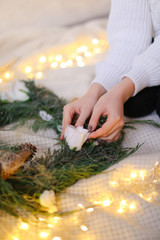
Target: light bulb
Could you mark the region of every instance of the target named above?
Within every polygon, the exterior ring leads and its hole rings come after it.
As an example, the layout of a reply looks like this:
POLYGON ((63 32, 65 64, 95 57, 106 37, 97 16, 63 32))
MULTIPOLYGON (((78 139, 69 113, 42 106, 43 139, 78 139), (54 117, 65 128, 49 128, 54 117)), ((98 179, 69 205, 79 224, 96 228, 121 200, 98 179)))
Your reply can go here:
POLYGON ((28 73, 30 73, 32 70, 33 69, 29 66, 25 68, 25 72, 28 73))
POLYGON ((92 42, 95 46, 96 45, 99 43, 99 40, 95 38, 93 40, 92 38, 92 42))
POLYGON ((46 62, 46 58, 47 57, 43 56, 41 57, 40 58, 40 62, 42 63, 46 62))
POLYGON ((40 235, 41 238, 46 238, 50 235, 46 232, 41 232, 40 235))
POLYGON ((58 65, 58 63, 56 62, 52 62, 51 66, 52 68, 56 68, 58 65))
POLYGON ((30 227, 29 226, 27 223, 23 222, 22 222, 19 227, 21 229, 26 230, 30 227))
POLYGON ((36 75, 36 79, 37 77, 38 79, 42 77, 42 72, 38 72, 36 75))
POLYGON ((89 229, 84 225, 83 225, 80 227, 82 231, 87 231, 89 229))
POLYGON ((109 206, 111 203, 110 199, 105 199, 107 200, 103 201, 103 205, 105 206, 109 206))
POLYGON ((8 71, 6 74, 5 72, 5 77, 6 79, 10 78, 10 73, 8 71))
POLYGON ((62 59, 62 54, 61 56, 60 54, 56 56, 55 59, 57 61, 61 61, 62 59))

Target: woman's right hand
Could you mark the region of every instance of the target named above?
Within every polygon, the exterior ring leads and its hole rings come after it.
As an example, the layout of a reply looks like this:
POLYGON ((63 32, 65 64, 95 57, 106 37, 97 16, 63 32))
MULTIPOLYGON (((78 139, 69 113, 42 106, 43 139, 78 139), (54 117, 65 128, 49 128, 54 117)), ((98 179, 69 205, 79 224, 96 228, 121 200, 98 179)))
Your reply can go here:
POLYGON ((75 124, 76 128, 78 126, 83 126, 88 117, 91 116, 93 109, 95 105, 99 99, 106 91, 104 88, 104 87, 97 83, 93 83, 87 93, 83 96, 77 100, 68 104, 64 106, 63 113, 62 131, 60 139, 62 140, 64 138, 64 134, 67 126, 71 124, 74 114, 78 114, 78 118, 75 124))

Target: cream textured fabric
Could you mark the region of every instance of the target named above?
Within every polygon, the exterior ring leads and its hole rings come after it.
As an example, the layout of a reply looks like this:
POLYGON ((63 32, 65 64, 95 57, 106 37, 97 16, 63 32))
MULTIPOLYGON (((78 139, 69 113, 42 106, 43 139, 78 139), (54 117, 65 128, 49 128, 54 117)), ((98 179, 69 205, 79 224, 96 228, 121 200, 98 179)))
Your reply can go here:
MULTIPOLYGON (((126 183, 124 179, 128 177, 132 170, 151 170, 155 163, 160 160, 160 130, 152 126, 137 124, 136 126, 136 130, 127 130, 123 145, 124 147, 135 146, 139 143, 144 143, 135 154, 114 165, 107 170, 105 174, 100 174, 84 180, 79 181, 75 184, 67 189, 65 193, 56 196, 58 209, 62 211, 71 211, 76 210, 79 203, 83 204, 85 208, 96 205, 92 202, 110 196, 113 202, 109 207, 97 206, 92 213, 80 212, 78 216, 78 224, 71 216, 62 218, 59 224, 52 229, 47 230, 49 234, 48 239, 52 240, 54 236, 60 236, 64 240, 77 240, 81 239, 102 240, 121 240, 125 239, 130 240, 159 240, 160 230, 160 193, 159 191, 155 202, 149 202, 143 199, 137 194, 134 191, 134 184, 130 189, 125 189, 126 183), (121 200, 126 199, 129 203, 136 202, 136 210, 130 211, 129 210, 124 213, 118 213, 117 210, 121 200), (115 188, 111 186, 110 182, 115 180, 122 185, 115 188), (81 231, 80 226, 85 224, 88 228, 87 232, 81 231)), ((34 144, 38 147, 37 155, 42 155, 49 148, 53 149, 55 142, 54 138, 57 137, 54 131, 49 130, 45 131, 40 131, 35 134, 26 127, 11 132, 7 126, 5 129, 0 131, 0 141, 2 140, 10 144, 30 142, 34 144)), ((42 239, 38 236, 42 230, 41 222, 36 227, 31 224, 30 226, 30 230, 27 234, 27 238, 24 230, 19 230, 19 221, 3 213, 0 218, 1 222, 1 239, 6 240, 10 240, 12 236, 18 236, 20 240, 33 239, 42 239)), ((151 115, 146 117, 145 119, 152 119, 160 123, 158 116, 154 113, 151 115)))

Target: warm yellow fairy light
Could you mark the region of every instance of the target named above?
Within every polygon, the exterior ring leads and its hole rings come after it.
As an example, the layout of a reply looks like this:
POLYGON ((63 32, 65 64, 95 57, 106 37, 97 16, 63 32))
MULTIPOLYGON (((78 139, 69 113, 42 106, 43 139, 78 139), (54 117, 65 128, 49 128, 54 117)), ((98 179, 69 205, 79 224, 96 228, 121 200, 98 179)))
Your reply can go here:
POLYGON ((87 231, 88 229, 85 225, 81 225, 80 227, 82 231, 87 231))
POLYGON ((62 59, 62 54, 61 56, 60 54, 56 56, 55 59, 57 61, 61 61, 62 59))
POLYGON ((142 193, 141 192, 139 195, 142 199, 143 197, 142 193))
POLYGON ((44 221, 44 219, 43 218, 39 218, 39 221, 44 221))
POLYGON ((79 203, 77 204, 79 208, 84 208, 83 204, 79 203))
POLYGON ((76 50, 79 54, 80 53, 87 51, 88 47, 86 46, 82 46, 80 47, 76 50))
POLYGON ((111 203, 110 199, 107 199, 102 202, 103 206, 109 206, 111 203))
POLYGON ((92 42, 95 46, 96 45, 99 43, 99 40, 95 38, 93 40, 92 38, 92 42))
POLYGON ((94 201, 94 204, 98 205, 96 204, 100 203, 98 201, 94 201))
POLYGON ((94 208, 88 208, 87 211, 89 213, 94 211, 94 208))
POLYGON ((92 55, 91 52, 87 51, 84 53, 85 57, 90 57, 92 55))
POLYGON ((77 64, 79 67, 84 67, 85 65, 86 64, 82 61, 78 61, 77 64))
POLYGON ((56 236, 51 240, 61 240, 61 237, 56 236))
POLYGON ((130 178, 136 178, 137 176, 137 174, 133 172, 133 174, 132 172, 130 176, 132 177, 130 178))
POLYGON ((10 78, 10 73, 8 72, 6 72, 5 75, 4 75, 6 79, 10 78))
POLYGON ((96 54, 97 54, 101 52, 101 49, 99 48, 95 48, 93 52, 96 54))
POLYGON ((19 240, 19 238, 13 236, 13 240, 19 240))
POLYGON ((49 233, 45 232, 41 232, 40 235, 41 238, 47 238, 49 235, 49 233))
POLYGON ((72 66, 73 65, 73 61, 71 60, 67 60, 66 64, 68 65, 66 66, 72 66))
POLYGON ((146 172, 144 171, 140 171, 140 173, 139 174, 142 179, 143 181, 146 175, 146 172))
POLYGON ((116 211, 119 213, 123 213, 124 212, 123 208, 120 208, 116 211))
POLYGON ((125 207, 127 205, 127 201, 126 200, 122 200, 120 203, 121 207, 125 207))
POLYGON ((0 77, 0 83, 2 83, 2 79, 0 77))
POLYGON ((51 66, 52 68, 56 68, 58 65, 58 63, 56 62, 52 62, 51 66))
POLYGON ((157 180, 153 180, 153 183, 159 182, 157 180))
POLYGON ((68 65, 64 62, 60 64, 61 69, 62 68, 66 68, 67 66, 68 65))
POLYGON ((49 229, 50 228, 53 228, 55 226, 51 224, 48 224, 49 229))
POLYGON ((129 206, 130 210, 134 210, 136 208, 135 203, 131 203, 129 206))
POLYGON ((83 59, 83 57, 81 56, 76 56, 76 61, 82 61, 83 59))
POLYGON ((157 161, 154 166, 156 167, 157 166, 159 162, 157 161))
POLYGON ((148 199, 147 197, 147 201, 151 201, 152 198, 150 196, 148 199))
POLYGON ((36 78, 41 78, 42 76, 42 72, 38 72, 36 75, 36 78))
POLYGON ((115 181, 110 182, 110 186, 111 184, 114 188, 115 187, 119 184, 115 181))
POLYGON ((40 58, 40 62, 42 63, 46 62, 46 58, 47 57, 43 56, 41 57, 40 58))
POLYGON ((29 226, 27 223, 23 222, 22 222, 19 227, 21 229, 26 230, 30 227, 29 226))
POLYGON ((27 73, 30 73, 32 70, 33 69, 29 66, 28 65, 25 69, 26 74, 27 73))

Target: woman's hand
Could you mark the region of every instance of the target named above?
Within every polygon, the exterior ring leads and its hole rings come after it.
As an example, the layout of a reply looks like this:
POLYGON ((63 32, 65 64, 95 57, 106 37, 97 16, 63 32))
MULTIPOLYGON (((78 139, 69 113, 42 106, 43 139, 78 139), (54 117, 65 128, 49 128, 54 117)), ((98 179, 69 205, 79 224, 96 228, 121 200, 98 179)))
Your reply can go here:
POLYGON ((110 90, 101 97, 97 102, 93 110, 89 123, 89 125, 92 129, 92 131, 94 131, 98 123, 100 116, 107 116, 107 120, 106 121, 102 126, 102 127, 93 132, 89 135, 89 138, 98 138, 102 140, 105 140, 109 142, 118 140, 121 130, 124 124, 124 117, 123 108, 124 102, 128 100, 129 97, 133 95, 134 91, 134 84, 131 79, 127 78, 124 78, 123 80, 116 85, 110 90))
POLYGON ((64 106, 63 115, 62 129, 61 140, 64 138, 64 135, 66 127, 71 124, 73 117, 75 113, 78 115, 78 118, 75 124, 75 126, 83 126, 86 120, 89 116, 91 116, 93 109, 98 100, 106 91, 100 84, 96 83, 94 83, 90 88, 86 94, 77 100, 68 104, 64 106))

